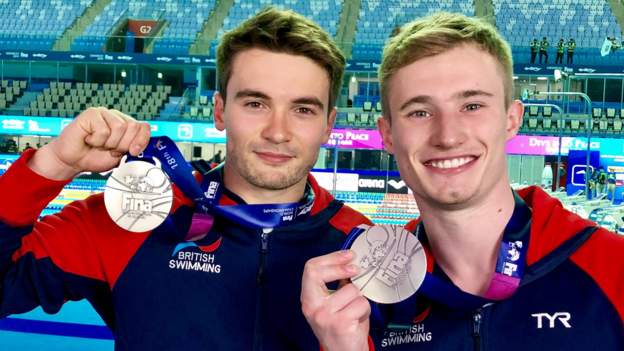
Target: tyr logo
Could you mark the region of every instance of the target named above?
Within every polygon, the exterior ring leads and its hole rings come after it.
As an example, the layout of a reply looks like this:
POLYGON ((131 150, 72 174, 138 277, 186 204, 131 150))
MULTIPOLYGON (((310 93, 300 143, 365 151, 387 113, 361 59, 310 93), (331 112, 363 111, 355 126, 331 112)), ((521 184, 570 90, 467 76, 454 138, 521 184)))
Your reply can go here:
POLYGON ((548 321, 548 326, 550 329, 554 328, 557 320, 566 328, 572 328, 569 322, 571 318, 571 314, 568 312, 557 312, 551 315, 547 313, 535 313, 530 316, 537 318, 537 328, 542 330, 543 326, 543 318, 545 317, 548 321))

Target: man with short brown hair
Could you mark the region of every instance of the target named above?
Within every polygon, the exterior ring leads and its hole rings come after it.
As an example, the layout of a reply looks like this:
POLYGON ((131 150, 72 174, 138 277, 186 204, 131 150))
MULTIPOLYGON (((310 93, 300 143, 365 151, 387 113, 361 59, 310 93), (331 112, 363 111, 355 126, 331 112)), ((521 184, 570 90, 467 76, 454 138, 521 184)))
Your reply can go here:
MULTIPOLYGON (((300 280, 306 259, 339 249, 350 227, 369 222, 365 217, 335 200, 309 173, 317 159, 320 146, 328 140, 336 115, 335 100, 340 88, 345 59, 329 36, 316 24, 293 12, 267 8, 225 35, 218 50, 219 91, 215 97, 215 128, 226 131, 227 151, 224 165, 198 177, 197 184, 190 174, 171 173, 189 182, 177 182, 171 213, 153 213, 167 218, 163 224, 151 230, 134 233, 117 225, 121 218, 108 217, 101 193, 68 205, 58 214, 36 221, 41 211, 74 176, 83 171, 106 171, 118 165, 123 155, 176 149, 160 138, 149 141, 149 125, 139 123, 117 111, 100 108, 86 110, 64 129, 59 137, 40 150, 29 150, 0 178, 0 188, 6 198, 0 205, 0 316, 27 311, 40 304, 48 312, 56 312, 66 300, 88 299, 114 333, 116 350, 319 350, 319 345, 300 311, 300 280)), ((184 170, 184 161, 161 153, 163 166, 174 164, 184 170)), ((129 203, 143 197, 142 191, 124 192, 129 203)))

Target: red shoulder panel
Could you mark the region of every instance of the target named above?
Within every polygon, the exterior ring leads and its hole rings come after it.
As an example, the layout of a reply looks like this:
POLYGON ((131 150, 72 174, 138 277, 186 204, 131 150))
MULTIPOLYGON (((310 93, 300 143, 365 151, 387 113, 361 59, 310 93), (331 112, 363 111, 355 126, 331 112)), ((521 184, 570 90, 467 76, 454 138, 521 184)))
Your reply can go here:
POLYGON ((77 201, 65 206, 63 210, 57 214, 45 217, 35 224, 32 232, 22 238, 22 247, 14 253, 12 259, 16 261, 27 253, 32 253, 36 259, 50 258, 55 265, 65 272, 108 282, 111 288, 129 260, 147 237, 150 233, 130 233, 117 226, 110 218, 106 212, 103 202, 103 194, 98 194, 81 201, 77 201))
POLYGON ((373 225, 369 219, 359 212, 344 204, 341 208, 329 221, 332 226, 345 234, 349 234, 352 228, 353 228, 361 224, 373 225))
POLYGON ((71 181, 57 181, 48 179, 41 176, 33 171, 28 167, 27 163, 35 153, 36 149, 30 149, 25 151, 22 155, 0 178, 0 188, 5 200, 0 202, 0 221, 6 224, 16 227, 20 227, 32 225, 37 219, 41 212, 47 205, 51 201, 58 195, 64 186, 71 181))
POLYGON ((314 215, 325 209, 334 198, 327 190, 321 187, 313 176, 310 173, 308 176, 308 182, 311 186, 315 196, 313 206, 310 212, 311 215, 314 215))
POLYGON ((583 229, 590 226, 595 226, 595 223, 585 219, 565 209, 557 199, 551 197, 539 187, 529 187, 518 191, 518 192, 532 210, 531 236, 529 242, 529 247, 527 257, 527 264, 531 265, 551 252, 583 229))
POLYGON ((624 237, 618 235, 601 228, 592 235, 585 244, 574 253, 571 257, 572 261, 593 278, 615 307, 624 322, 624 261, 622 258, 624 251, 624 237))
POLYGON ((413 232, 415 231, 417 226, 420 222, 420 220, 418 217, 417 219, 413 219, 408 222, 404 227, 406 229, 411 232, 413 232))

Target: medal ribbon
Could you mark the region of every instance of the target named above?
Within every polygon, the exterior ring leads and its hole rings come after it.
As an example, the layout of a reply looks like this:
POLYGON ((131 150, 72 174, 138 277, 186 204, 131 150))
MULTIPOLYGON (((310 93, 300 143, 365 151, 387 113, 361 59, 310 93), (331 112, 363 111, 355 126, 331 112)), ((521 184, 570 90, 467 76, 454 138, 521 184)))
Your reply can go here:
POLYGON ((196 180, 192 173, 193 169, 186 161, 174 142, 166 136, 152 137, 141 158, 150 161, 153 156, 160 161, 163 170, 185 195, 194 201, 198 210, 202 213, 207 214, 221 216, 253 229, 272 228, 286 224, 309 215, 314 200, 314 196, 308 196, 305 201, 293 203, 272 204, 232 205, 224 206, 219 204, 219 200, 222 194, 223 185, 221 171, 220 169, 214 169, 204 176, 201 185, 197 184, 196 180))
MULTIPOLYGON (((518 288, 524 273, 531 221, 531 211, 521 198, 514 191, 515 207, 512 216, 505 229, 499 250, 495 271, 487 291, 483 297, 465 292, 449 281, 440 278, 431 273, 426 273, 424 281, 417 291, 431 300, 455 309, 470 311, 492 302, 503 300, 513 295, 518 288)), ((409 298, 396 304, 403 307, 393 309, 392 323, 400 326, 411 325, 416 312, 416 293, 409 298)), ((379 305, 371 301, 372 309, 372 316, 374 321, 384 326, 388 324, 388 318, 384 318, 379 305)), ((344 244, 342 249, 349 249, 356 237, 366 230, 359 227, 352 230, 344 244)), ((427 241, 422 222, 417 227, 416 234, 421 242, 427 241)))

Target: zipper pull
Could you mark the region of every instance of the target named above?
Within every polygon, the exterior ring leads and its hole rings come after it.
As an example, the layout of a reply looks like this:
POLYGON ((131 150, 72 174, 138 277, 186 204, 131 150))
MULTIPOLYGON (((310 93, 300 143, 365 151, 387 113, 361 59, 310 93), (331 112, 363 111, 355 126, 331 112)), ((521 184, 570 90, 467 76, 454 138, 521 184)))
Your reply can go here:
POLYGON ((475 350, 481 350, 480 329, 482 321, 481 309, 478 309, 473 315, 473 334, 475 350))
POLYGON ((273 228, 264 228, 263 230, 262 228, 261 241, 261 252, 264 254, 268 252, 268 238, 270 234, 273 230, 273 228))
POLYGON ((262 284, 263 282, 264 268, 266 256, 268 252, 268 239, 270 234, 273 230, 273 228, 263 228, 260 238, 261 240, 260 254, 259 261, 259 266, 257 276, 257 284, 262 284))

